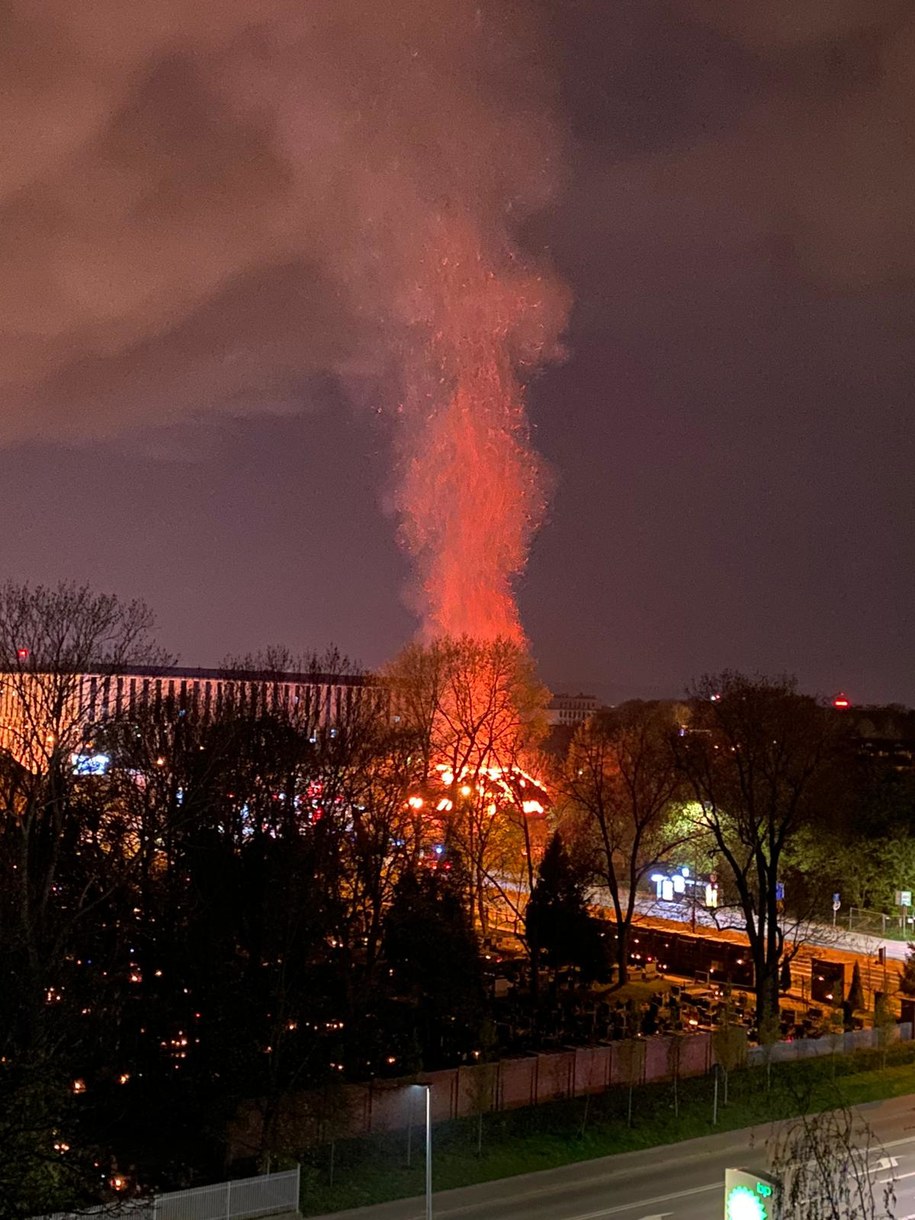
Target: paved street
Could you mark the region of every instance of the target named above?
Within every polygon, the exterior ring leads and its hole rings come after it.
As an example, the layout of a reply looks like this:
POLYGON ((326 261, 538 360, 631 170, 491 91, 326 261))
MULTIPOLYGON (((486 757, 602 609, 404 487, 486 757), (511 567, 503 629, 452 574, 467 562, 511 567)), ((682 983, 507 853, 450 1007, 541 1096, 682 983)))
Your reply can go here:
MULTIPOLYGON (((639 916, 682 924, 689 928, 695 916, 696 931, 717 930, 728 930, 744 934, 743 915, 735 908, 720 908, 715 911, 706 910, 702 905, 694 908, 688 900, 667 901, 648 895, 638 894, 634 908, 639 916)), ((880 947, 885 948, 888 960, 904 961, 907 951, 906 941, 883 937, 875 933, 848 930, 845 921, 847 917, 844 913, 835 927, 828 924, 813 925, 805 924, 802 930, 802 938, 805 945, 834 949, 875 958, 880 947)), ((592 901, 605 912, 608 918, 613 918, 613 908, 609 893, 599 888, 592 890, 592 901)), ((515 894, 519 892, 509 878, 499 877, 502 886, 515 894)), ((621 896, 623 902, 627 902, 627 892, 623 890, 621 896)), ((788 940, 791 939, 789 922, 788 940)))
MULTIPOLYGON (((772 1128, 763 1127, 602 1159, 437 1194, 433 1199, 435 1220, 608 1220, 707 1220, 722 1215, 724 1170, 730 1166, 762 1171, 767 1167, 766 1141, 772 1128)), ((891 1178, 896 1182, 896 1220, 915 1220, 915 1094, 860 1108, 881 1144, 868 1159, 872 1183, 878 1188, 891 1178)), ((424 1220, 424 1199, 413 1199, 335 1214, 334 1220, 424 1220)))
MULTIPOLYGON (((907 950, 906 942, 882 937, 876 934, 848 930, 841 923, 834 927, 827 925, 805 925, 802 936, 805 944, 830 948, 875 957, 879 947, 885 948, 888 959, 903 961, 907 950)), ((689 925, 692 919, 692 908, 688 902, 673 902, 638 896, 635 907, 640 915, 668 920, 689 925)), ((720 910, 713 913, 698 907, 696 913, 697 930, 720 928, 743 932, 743 917, 738 910, 720 910)), ((602 904, 610 910, 608 897, 602 904)))

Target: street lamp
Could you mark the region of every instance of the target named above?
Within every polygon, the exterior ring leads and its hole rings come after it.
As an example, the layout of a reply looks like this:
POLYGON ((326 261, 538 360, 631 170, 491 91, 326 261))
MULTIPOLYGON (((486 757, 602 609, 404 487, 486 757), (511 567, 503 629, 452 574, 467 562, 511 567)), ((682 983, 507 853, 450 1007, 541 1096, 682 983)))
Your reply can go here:
POLYGON ((432 1138, 431 1115, 431 1084, 421 1083, 411 1087, 425 1090, 425 1130, 426 1138, 425 1161, 425 1197, 426 1201, 425 1220, 432 1220, 432 1138))

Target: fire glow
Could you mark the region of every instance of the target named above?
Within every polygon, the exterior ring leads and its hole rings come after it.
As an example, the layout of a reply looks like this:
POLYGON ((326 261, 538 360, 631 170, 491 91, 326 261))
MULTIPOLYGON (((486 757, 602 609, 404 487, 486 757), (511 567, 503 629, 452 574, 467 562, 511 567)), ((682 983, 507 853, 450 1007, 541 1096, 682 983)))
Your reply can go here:
POLYGON ((434 769, 436 774, 425 795, 415 793, 409 796, 407 804, 416 812, 426 810, 441 815, 450 814, 461 800, 481 802, 488 816, 495 816, 499 809, 509 805, 515 806, 526 816, 539 817, 545 815, 550 802, 549 795, 542 782, 517 766, 505 767, 490 764, 472 773, 470 768, 464 768, 457 777, 445 764, 437 764, 434 769))
POLYGON ((409 387, 402 404, 404 453, 397 505, 401 515, 401 538, 418 567, 414 599, 424 639, 470 637, 483 643, 501 638, 520 644, 525 639, 512 585, 525 566, 530 542, 545 513, 547 481, 543 464, 532 448, 524 401, 524 374, 557 353, 555 337, 565 317, 565 295, 549 279, 524 268, 518 255, 507 242, 500 260, 487 260, 471 226, 440 221, 433 233, 435 276, 416 290, 414 320, 430 337, 423 349, 426 367, 408 370, 409 387))

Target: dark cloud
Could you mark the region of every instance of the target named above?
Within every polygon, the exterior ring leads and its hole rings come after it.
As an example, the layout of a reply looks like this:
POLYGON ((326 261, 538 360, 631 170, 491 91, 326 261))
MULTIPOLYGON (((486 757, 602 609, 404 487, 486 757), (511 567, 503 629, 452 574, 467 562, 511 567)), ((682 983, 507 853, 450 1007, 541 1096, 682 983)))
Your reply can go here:
POLYGON ((320 268, 297 261, 241 272, 170 327, 142 336, 113 353, 94 353, 72 360, 45 380, 33 397, 28 417, 46 434, 79 439, 129 435, 134 430, 162 427, 215 412, 238 416, 283 413, 310 405, 302 387, 310 377, 327 369, 345 367, 352 354, 346 330, 327 307, 337 288, 325 280, 320 268))
POLYGON ((546 117, 550 87, 520 3, 485 11, 469 0, 395 0, 312 0, 307 6, 267 0, 252 4, 201 4, 190 13, 166 0, 154 0, 130 21, 116 5, 45 5, 37 19, 29 6, 7 6, 2 53, 12 81, 0 104, 8 170, 0 203, 0 379, 6 405, 0 439, 96 435, 215 410, 257 410, 258 381, 268 412, 284 398, 294 406, 296 378, 324 368, 347 378, 386 374, 390 345, 408 325, 416 285, 435 273, 428 247, 430 222, 451 208, 477 228, 482 246, 502 250, 504 230, 553 192, 555 151, 546 117))
MULTIPOLYGON (((626 29, 625 91, 629 106, 639 102, 635 131, 649 146, 638 147, 635 135, 610 158, 621 109, 611 93, 602 112, 595 111, 590 94, 577 99, 579 129, 588 148, 593 206, 603 209, 608 240, 623 247, 669 242, 680 248, 694 241, 737 251, 744 262, 749 248, 776 250, 816 287, 866 288, 910 275, 915 269, 915 233, 911 218, 915 184, 915 161, 911 155, 915 22, 907 6, 856 4, 797 5, 786 3, 742 5, 683 3, 648 6, 639 16, 611 20, 603 63, 595 62, 590 82, 618 78, 620 54, 614 24, 626 29), (663 13, 669 22, 659 37, 657 18, 663 13)), ((678 274, 659 257, 653 263, 678 274)))
POLYGON ((806 0, 802 5, 793 0, 735 0, 734 4, 715 0, 677 0, 674 10, 702 21, 742 43, 766 54, 781 55, 796 48, 820 44, 833 45, 842 40, 853 39, 874 30, 891 29, 908 11, 906 0, 882 0, 877 5, 870 0, 806 0))
POLYGON ((915 289, 911 136, 913 19, 906 5, 723 5, 625 0, 612 9, 587 0, 567 38, 566 98, 577 142, 569 157, 577 172, 547 234, 578 301, 570 334, 573 359, 550 378, 538 435, 548 456, 563 472, 551 523, 536 547, 523 607, 552 674, 587 674, 597 639, 607 639, 606 690, 615 694, 678 689, 689 675, 724 665, 799 672, 804 685, 827 692, 847 682, 857 698, 915 698, 915 669, 902 642, 907 605, 915 594, 908 572, 915 531, 910 473, 915 451, 910 423, 915 289), (550 624, 581 616, 589 623, 574 642, 550 624), (578 49, 588 43, 587 71, 571 71, 578 49), (563 434, 549 420, 554 401, 563 404, 563 434), (566 564, 563 556, 579 545, 588 562, 566 564), (550 572, 570 573, 551 587, 550 572), (603 13, 604 39, 594 34, 603 13))
POLYGON ((90 576, 161 605, 169 644, 197 662, 285 635, 303 647, 321 644, 341 620, 340 643, 372 663, 385 659, 408 632, 390 523, 372 519, 388 465, 380 432, 364 427, 369 408, 388 410, 405 348, 429 320, 429 237, 447 216, 467 214, 499 267, 518 255, 520 230, 536 271, 546 246, 575 293, 567 364, 536 383, 536 440, 559 475, 555 502, 522 586, 524 620, 551 682, 595 685, 605 694, 676 693, 690 676, 723 664, 797 671, 808 688, 915 701, 908 606, 914 601, 911 388, 915 375, 914 20, 908 0, 363 0, 249 0, 133 6, 102 0, 88 5, 6 5, 0 39, 2 174, 0 181, 0 441, 30 440, 0 459, 9 494, 0 566, 19 577, 90 576), (164 452, 190 443, 201 471, 149 461, 150 430, 166 422, 164 452), (121 440, 67 456, 46 442, 102 436, 121 440), (115 523, 86 481, 112 489, 115 523))

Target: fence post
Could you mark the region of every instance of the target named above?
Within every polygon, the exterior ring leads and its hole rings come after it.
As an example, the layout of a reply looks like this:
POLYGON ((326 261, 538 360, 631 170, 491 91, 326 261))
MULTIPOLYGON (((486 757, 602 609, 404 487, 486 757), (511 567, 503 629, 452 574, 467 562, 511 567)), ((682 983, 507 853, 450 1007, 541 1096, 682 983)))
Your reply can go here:
POLYGON ((226 1208, 225 1212, 226 1220, 231 1220, 231 1180, 228 1180, 226 1184, 226 1208))
POLYGON ((296 1166, 295 1193, 295 1210, 299 1210, 301 1206, 301 1163, 297 1161, 296 1166))

